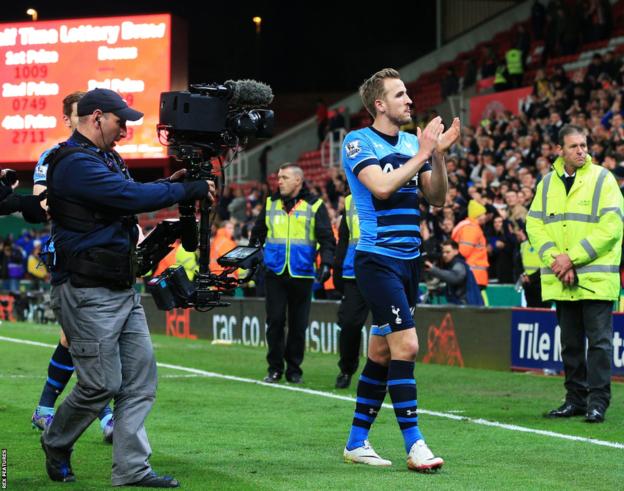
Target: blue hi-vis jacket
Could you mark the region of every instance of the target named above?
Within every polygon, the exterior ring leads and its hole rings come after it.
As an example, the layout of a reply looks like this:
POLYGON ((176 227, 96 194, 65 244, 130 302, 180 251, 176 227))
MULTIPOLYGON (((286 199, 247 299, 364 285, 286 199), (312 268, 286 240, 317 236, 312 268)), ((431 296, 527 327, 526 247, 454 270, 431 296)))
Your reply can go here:
POLYGON ((265 217, 267 232, 264 249, 264 261, 267 268, 277 274, 282 274, 288 266, 289 276, 296 278, 314 278, 315 272, 316 241, 315 228, 315 215, 322 203, 322 199, 316 199, 312 204, 301 198, 288 213, 283 207, 282 200, 268 197, 266 205, 266 213, 265 217))

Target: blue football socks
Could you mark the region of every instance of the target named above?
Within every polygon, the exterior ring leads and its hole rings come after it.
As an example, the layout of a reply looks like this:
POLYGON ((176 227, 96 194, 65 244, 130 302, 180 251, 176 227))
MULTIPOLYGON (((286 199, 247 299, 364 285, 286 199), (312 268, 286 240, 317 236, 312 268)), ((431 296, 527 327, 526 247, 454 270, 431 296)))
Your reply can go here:
POLYGON ((367 358, 367 362, 359 379, 357 390, 357 396, 355 413, 349 438, 346 446, 349 451, 364 445, 364 441, 368 439, 368 434, 385 398, 388 373, 388 368, 378 364, 367 358))
POLYGON ((415 442, 423 437, 418 427, 416 382, 414 376, 414 371, 415 363, 401 360, 391 360, 388 372, 388 388, 397 420, 403 435, 407 454, 415 442))
POLYGON ((72 359, 68 349, 59 343, 50 360, 48 368, 48 377, 44 386, 39 403, 39 407, 46 408, 53 408, 57 399, 64 389, 72 375, 74 370, 72 359))

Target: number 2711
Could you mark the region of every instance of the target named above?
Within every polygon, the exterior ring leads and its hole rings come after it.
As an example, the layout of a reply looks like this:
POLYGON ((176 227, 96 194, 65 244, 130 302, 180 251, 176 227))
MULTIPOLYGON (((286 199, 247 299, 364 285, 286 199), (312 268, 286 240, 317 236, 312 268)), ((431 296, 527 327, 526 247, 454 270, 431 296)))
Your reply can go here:
POLYGON ((45 141, 44 130, 23 130, 21 131, 14 131, 12 137, 12 144, 33 143, 41 143, 45 141))

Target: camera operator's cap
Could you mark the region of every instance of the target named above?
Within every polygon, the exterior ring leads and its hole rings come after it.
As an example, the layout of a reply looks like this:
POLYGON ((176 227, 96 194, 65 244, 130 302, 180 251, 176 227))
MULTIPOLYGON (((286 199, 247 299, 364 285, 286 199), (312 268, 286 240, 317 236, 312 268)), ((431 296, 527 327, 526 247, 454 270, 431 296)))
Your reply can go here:
POLYGON ((95 110, 99 109, 104 113, 112 113, 125 121, 136 121, 142 118, 144 114, 129 107, 125 100, 116 92, 109 89, 97 88, 86 93, 79 101, 77 107, 78 117, 92 114, 95 110))

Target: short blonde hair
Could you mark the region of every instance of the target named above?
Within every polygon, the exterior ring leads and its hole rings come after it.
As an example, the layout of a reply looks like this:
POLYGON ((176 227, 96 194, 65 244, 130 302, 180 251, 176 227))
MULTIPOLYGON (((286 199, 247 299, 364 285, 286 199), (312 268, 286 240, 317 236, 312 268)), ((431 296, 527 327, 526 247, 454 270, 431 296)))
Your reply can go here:
POLYGON ((385 94, 384 81, 386 79, 400 79, 400 75, 397 70, 390 68, 385 68, 375 73, 360 86, 359 91, 364 106, 374 119, 376 116, 375 101, 382 98, 385 94))

